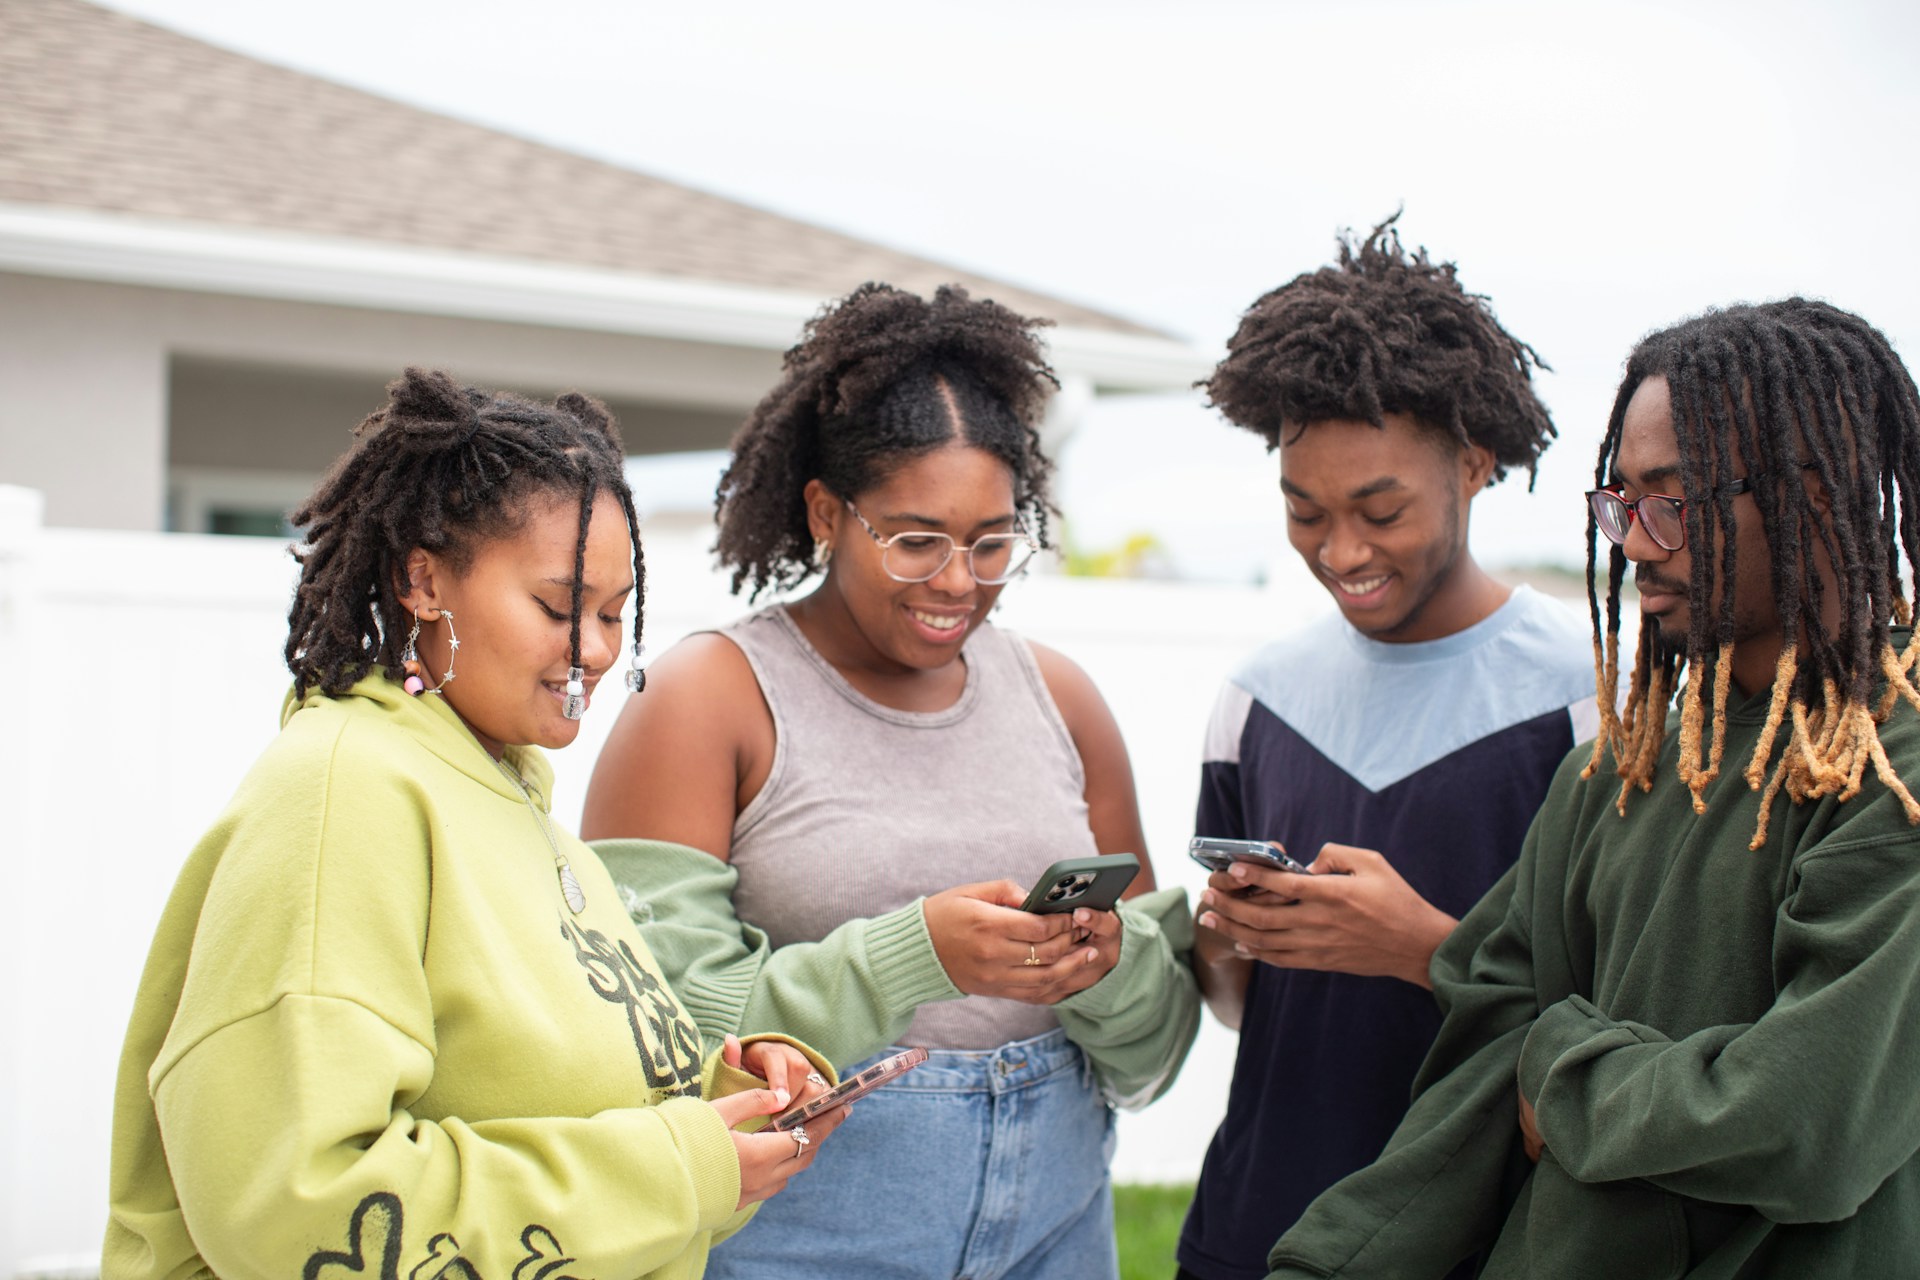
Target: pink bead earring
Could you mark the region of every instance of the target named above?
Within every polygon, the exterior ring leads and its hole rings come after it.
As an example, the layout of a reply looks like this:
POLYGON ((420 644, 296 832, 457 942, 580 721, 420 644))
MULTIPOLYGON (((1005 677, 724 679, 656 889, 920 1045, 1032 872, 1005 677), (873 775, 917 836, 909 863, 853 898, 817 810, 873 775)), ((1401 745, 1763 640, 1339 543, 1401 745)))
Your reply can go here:
POLYGON ((426 686, 422 675, 423 665, 418 658, 416 644, 420 628, 420 621, 416 610, 411 630, 406 642, 401 661, 401 666, 406 673, 403 683, 403 688, 409 695, 417 697, 423 693, 426 686))
POLYGON ((419 613, 415 611, 413 624, 402 655, 402 668, 407 673, 402 686, 409 695, 418 696, 425 692, 440 693, 455 677, 454 664, 460 644, 453 627, 453 612, 443 608, 438 611, 448 630, 449 661, 445 673, 433 687, 426 686, 425 677, 428 673, 424 663, 418 657, 416 643, 420 628, 419 613))

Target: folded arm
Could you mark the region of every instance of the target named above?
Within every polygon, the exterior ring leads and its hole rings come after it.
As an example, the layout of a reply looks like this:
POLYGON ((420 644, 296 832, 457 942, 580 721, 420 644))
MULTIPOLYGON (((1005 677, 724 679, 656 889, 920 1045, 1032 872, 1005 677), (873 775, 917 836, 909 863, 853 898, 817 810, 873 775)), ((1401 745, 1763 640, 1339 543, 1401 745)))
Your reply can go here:
POLYGON ((1909 838, 1821 849, 1804 859, 1775 925, 1774 966, 1779 998, 1752 1023, 1710 1027, 1676 1041, 1647 1026, 1611 1018, 1577 995, 1546 1009, 1529 1035, 1519 1066, 1519 1084, 1535 1108, 1542 1139, 1570 1176, 1589 1183, 1642 1178, 1668 1191, 1717 1202, 1750 1205, 1777 1222, 1822 1222, 1847 1218, 1920 1148, 1920 866, 1909 838))
POLYGON ((1326 1276, 1399 1280, 1411 1275, 1440 1275, 1493 1240, 1505 1209, 1504 1194, 1524 1159, 1519 1142, 1514 1071, 1537 1008, 1532 941, 1526 915, 1533 892, 1523 853, 1522 865, 1509 872, 1463 920, 1434 956, 1431 975, 1446 1018, 1416 1082, 1414 1102, 1380 1157, 1318 1197, 1269 1255, 1275 1276, 1326 1276))

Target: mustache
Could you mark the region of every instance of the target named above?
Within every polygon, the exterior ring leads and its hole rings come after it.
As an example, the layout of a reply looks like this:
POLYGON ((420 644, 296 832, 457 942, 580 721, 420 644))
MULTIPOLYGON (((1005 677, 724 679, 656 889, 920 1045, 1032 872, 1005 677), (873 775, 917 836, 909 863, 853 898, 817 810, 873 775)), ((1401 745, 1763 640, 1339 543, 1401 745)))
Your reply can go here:
POLYGON ((1634 574, 1634 585, 1641 594, 1665 594, 1686 595, 1688 591, 1687 584, 1668 580, 1652 572, 1642 569, 1634 574))

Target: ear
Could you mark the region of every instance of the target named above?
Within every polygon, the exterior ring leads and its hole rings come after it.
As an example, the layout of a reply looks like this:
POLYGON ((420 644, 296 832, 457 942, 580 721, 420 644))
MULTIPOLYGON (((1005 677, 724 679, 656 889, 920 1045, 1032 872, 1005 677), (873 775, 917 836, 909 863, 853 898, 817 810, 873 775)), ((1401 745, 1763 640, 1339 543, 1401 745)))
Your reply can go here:
POLYGON ((1832 515, 1832 500, 1831 493, 1817 469, 1810 468, 1804 471, 1806 491, 1809 503, 1821 517, 1830 520, 1832 515))
POLYGON ((844 508, 844 502, 817 478, 808 481, 803 491, 803 499, 807 515, 810 536, 817 541, 825 541, 831 544, 838 530, 844 508))
POLYGON ((1462 452, 1460 458, 1465 495, 1470 499, 1488 486, 1495 468, 1496 460, 1492 451, 1479 444, 1470 444, 1462 452))
POLYGON ((400 604, 425 622, 439 618, 445 588, 451 583, 451 574, 444 560, 434 553, 421 548, 415 548, 407 554, 405 562, 406 581, 396 584, 400 604))

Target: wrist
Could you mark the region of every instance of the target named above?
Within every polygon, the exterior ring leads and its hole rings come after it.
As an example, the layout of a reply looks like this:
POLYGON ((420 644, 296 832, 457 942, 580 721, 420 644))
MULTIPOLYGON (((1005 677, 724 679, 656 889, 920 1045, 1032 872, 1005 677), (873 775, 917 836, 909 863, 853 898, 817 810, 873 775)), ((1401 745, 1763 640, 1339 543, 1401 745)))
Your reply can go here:
POLYGON ((1238 962, 1247 962, 1247 957, 1236 950, 1234 941, 1221 932, 1196 923, 1193 933, 1192 959, 1197 964, 1203 964, 1210 968, 1224 968, 1238 962))
POLYGON ((1418 931, 1419 947, 1409 958, 1409 968, 1399 976, 1429 991, 1433 989, 1431 966, 1434 955, 1458 925, 1457 919, 1440 910, 1429 905, 1427 917, 1418 931))

